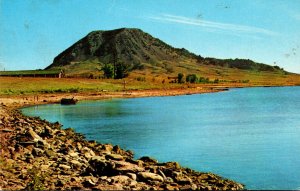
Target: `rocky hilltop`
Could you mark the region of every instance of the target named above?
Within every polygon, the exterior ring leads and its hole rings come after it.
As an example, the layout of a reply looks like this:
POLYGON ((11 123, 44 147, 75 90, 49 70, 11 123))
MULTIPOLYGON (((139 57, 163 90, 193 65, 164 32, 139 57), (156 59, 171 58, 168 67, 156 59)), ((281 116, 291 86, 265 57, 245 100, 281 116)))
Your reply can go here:
POLYGON ((159 163, 156 159, 145 157, 135 160, 131 151, 126 151, 117 146, 98 143, 94 141, 88 141, 80 134, 76 133, 71 129, 62 129, 60 123, 50 123, 39 118, 29 117, 25 117, 18 111, 2 105, 0 107, 1 154, 0 163, 0 189, 8 190, 25 189, 31 190, 42 189, 50 190, 65 189, 119 190, 147 190, 151 189, 158 190, 190 189, 217 190, 239 190, 244 188, 243 185, 211 173, 203 173, 182 167, 176 162, 159 163))
MULTIPOLYGON (((179 63, 183 64, 178 68, 179 71, 187 65, 192 66, 192 68, 204 68, 208 66, 220 66, 226 68, 237 68, 242 70, 265 71, 278 72, 283 71, 280 67, 257 63, 248 59, 227 59, 205 58, 190 52, 183 48, 175 48, 139 29, 129 28, 121 28, 119 29, 104 31, 100 30, 91 32, 86 36, 71 46, 54 58, 53 63, 45 69, 49 69, 64 68, 76 64, 72 69, 85 68, 79 64, 82 63, 86 65, 90 63, 96 63, 100 65, 111 63, 121 62, 125 64, 133 70, 142 69, 146 66, 151 66, 155 68, 159 67, 162 62, 165 67, 173 67, 179 63)), ((97 67, 92 66, 87 66, 92 70, 97 67)), ((166 72, 163 69, 162 72, 166 72)))
POLYGON ((93 31, 70 47, 55 57, 53 62, 47 69, 60 66, 65 66, 70 64, 73 62, 79 62, 96 59, 102 63, 112 63, 116 61, 121 61, 127 64, 148 63, 148 62, 153 63, 164 60, 173 61, 178 61, 187 57, 197 57, 193 54, 184 49, 177 49, 146 33, 139 29, 134 29, 122 28, 120 29, 105 31, 93 31))

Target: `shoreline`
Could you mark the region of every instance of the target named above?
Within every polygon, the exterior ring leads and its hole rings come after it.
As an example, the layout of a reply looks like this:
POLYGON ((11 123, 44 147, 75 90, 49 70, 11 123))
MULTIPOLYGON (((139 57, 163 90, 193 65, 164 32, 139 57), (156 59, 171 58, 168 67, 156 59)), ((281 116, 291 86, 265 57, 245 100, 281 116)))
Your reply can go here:
POLYGON ((219 86, 211 86, 189 87, 170 88, 164 89, 153 89, 137 90, 115 91, 108 91, 104 90, 95 92, 96 91, 73 93, 38 93, 32 94, 10 95, 0 95, 0 104, 3 103, 11 108, 18 109, 24 107, 46 104, 53 104, 60 103, 61 98, 71 98, 73 97, 79 101, 86 100, 98 100, 118 98, 128 98, 151 97, 178 96, 183 95, 188 95, 208 93, 215 93, 224 91, 228 91, 235 88, 255 88, 259 87, 263 88, 276 87, 293 87, 299 85, 260 85, 252 86, 254 85, 244 86, 229 86, 221 85, 219 86))
POLYGON ((198 87, 194 88, 183 88, 161 89, 139 90, 134 90, 114 92, 108 92, 104 91, 100 92, 91 92, 69 93, 57 93, 45 94, 39 93, 41 94, 23 95, 4 95, 0 96, 1 101, 0 102, 10 107, 15 109, 37 105, 45 104, 49 104, 60 103, 61 98, 71 98, 73 97, 79 101, 86 100, 98 100, 118 98, 132 98, 147 97, 174 96, 187 95, 207 93, 212 93, 224 91, 228 90, 228 87, 213 88, 211 87, 198 87))
MULTIPOLYGON (((62 129, 60 123, 51 123, 38 117, 27 117, 18 110, 22 107, 26 107, 35 105, 56 103, 63 97, 67 97, 71 94, 40 94, 33 96, 12 96, 1 99, 0 110, 1 151, 0 166, 0 189, 85 189, 115 190, 134 189, 140 190, 157 189, 171 190, 178 189, 187 189, 228 190, 226 189, 239 190, 244 189, 244 185, 221 177, 215 174, 199 172, 186 168, 182 167, 176 162, 159 163, 156 159, 145 157, 135 160, 131 151, 124 151, 118 145, 104 144, 86 140, 82 135, 75 132, 71 129, 62 129)), ((220 92, 229 89, 225 88, 211 89, 213 88, 198 88, 178 89, 169 90, 150 90, 119 92, 83 93, 78 93, 73 96, 80 101, 85 100, 96 100, 118 98, 128 98, 162 96, 190 95, 195 94, 220 92)))
POLYGON ((246 88, 244 87, 203 87, 164 89, 138 90, 117 92, 104 92, 65 93, 25 95, 4 96, 0 96, 0 154, 0 189, 10 190, 23 189, 49 189, 53 190, 60 189, 75 189, 122 190, 126 189, 133 190, 161 189, 166 190, 188 189, 193 190, 197 189, 214 190, 240 190, 245 189, 244 185, 228 179, 224 178, 212 173, 197 172, 188 168, 181 167, 177 162, 172 162, 160 163, 155 159, 148 157, 143 157, 139 159, 134 159, 132 152, 123 150, 117 145, 103 144, 85 139, 83 135, 77 133, 71 129, 62 129, 59 123, 51 123, 38 117, 27 117, 21 113, 20 108, 43 104, 50 104, 59 103, 60 99, 71 96, 80 101, 85 100, 98 100, 118 98, 131 98, 144 97, 188 95, 226 91, 232 88, 246 88))

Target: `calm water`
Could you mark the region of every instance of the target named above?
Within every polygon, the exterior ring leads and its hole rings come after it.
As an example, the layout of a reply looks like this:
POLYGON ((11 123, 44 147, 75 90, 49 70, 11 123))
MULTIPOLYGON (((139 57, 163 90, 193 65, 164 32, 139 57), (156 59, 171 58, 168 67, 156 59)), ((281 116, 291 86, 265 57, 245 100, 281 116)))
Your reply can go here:
POLYGON ((103 143, 119 144, 123 148, 133 150, 136 158, 147 155, 157 158, 160 162, 167 161, 178 161, 181 165, 202 171, 213 172, 245 184, 248 189, 300 189, 300 87, 282 87, 278 88, 260 88, 232 89, 228 92, 208 94, 168 97, 137 98, 133 99, 118 99, 102 101, 93 101, 81 102, 75 106, 48 105, 32 107, 23 109, 24 114, 32 116, 39 116, 52 122, 59 121, 66 127, 73 127, 78 132, 85 134, 87 138, 97 140, 103 143))

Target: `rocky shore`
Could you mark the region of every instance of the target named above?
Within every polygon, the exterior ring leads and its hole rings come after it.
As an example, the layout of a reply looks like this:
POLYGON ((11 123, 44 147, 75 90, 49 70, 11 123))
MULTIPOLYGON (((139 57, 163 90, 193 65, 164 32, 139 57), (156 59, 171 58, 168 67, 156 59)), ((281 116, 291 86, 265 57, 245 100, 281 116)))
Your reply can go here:
POLYGON ((147 190, 151 189, 156 190, 194 190, 198 189, 205 190, 239 190, 244 189, 243 185, 211 173, 203 173, 182 167, 176 162, 159 163, 156 159, 145 157, 135 160, 131 151, 125 151, 118 146, 114 146, 109 144, 101 144, 94 141, 86 141, 82 135, 75 132, 71 129, 62 129, 60 123, 51 123, 36 117, 27 117, 23 115, 17 110, 2 104, 0 108, 0 189, 9 190, 18 190, 22 189, 35 190, 43 190, 72 189, 80 190, 85 189, 92 190, 147 190))

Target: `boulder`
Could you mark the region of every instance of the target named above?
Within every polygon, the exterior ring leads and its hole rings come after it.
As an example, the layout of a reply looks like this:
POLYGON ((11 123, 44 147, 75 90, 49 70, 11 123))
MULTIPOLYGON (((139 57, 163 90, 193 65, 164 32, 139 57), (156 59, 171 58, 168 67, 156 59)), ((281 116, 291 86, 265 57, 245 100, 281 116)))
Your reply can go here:
POLYGON ((127 173, 126 175, 133 180, 136 180, 137 179, 137 175, 134 173, 127 173))
POLYGON ((110 162, 105 160, 103 157, 99 156, 93 156, 89 161, 89 165, 86 170, 87 175, 88 174, 90 173, 94 175, 102 175, 100 176, 107 175, 115 175, 116 173, 114 169, 115 166, 114 163, 110 163, 110 162))
POLYGON ((96 182, 92 181, 94 180, 88 179, 82 182, 82 183, 84 187, 94 187, 96 184, 96 182))
POLYGON ((159 162, 157 160, 147 156, 144 156, 139 159, 140 160, 146 163, 151 164, 156 164, 159 162))
POLYGON ((32 152, 33 156, 42 156, 44 152, 44 150, 37 148, 33 148, 32 152))
POLYGON ((56 156, 57 154, 52 150, 49 149, 45 150, 45 153, 47 157, 52 158, 56 156))
POLYGON ((144 168, 140 167, 139 166, 128 162, 122 161, 115 161, 113 162, 115 166, 115 170, 122 174, 131 173, 136 173, 142 171, 144 171, 144 168))
POLYGON ((114 147, 113 145, 113 151, 118 154, 122 153, 121 152, 121 147, 120 149, 119 145, 115 145, 114 147))
POLYGON ((80 169, 83 165, 83 164, 76 160, 71 160, 70 163, 71 163, 73 168, 76 169, 80 169))
POLYGON ((64 170, 68 170, 72 168, 71 167, 67 165, 61 164, 60 163, 59 168, 60 168, 64 170))
POLYGON ((179 184, 183 185, 187 184, 191 184, 192 182, 191 178, 190 178, 186 175, 181 174, 183 173, 175 172, 175 176, 174 178, 175 182, 177 182, 179 184))
POLYGON ((112 181, 113 184, 117 183, 124 184, 129 184, 129 183, 131 179, 127 176, 123 175, 116 175, 118 176, 114 176, 110 177, 112 181))
POLYGON ((40 167, 42 171, 48 171, 49 167, 49 165, 41 165, 40 167))
POLYGON ((80 151, 82 148, 82 146, 80 142, 77 142, 76 146, 77 144, 77 149, 80 151))
POLYGON ((79 157, 79 153, 72 151, 71 151, 67 154, 71 157, 74 158, 78 158, 79 157))
POLYGON ((123 156, 118 154, 108 154, 104 157, 108 160, 111 159, 112 160, 116 160, 120 161, 124 160, 123 156))
POLYGON ((83 153, 85 157, 85 158, 89 159, 93 157, 94 155, 95 157, 95 153, 94 153, 92 149, 91 151, 91 149, 87 147, 83 147, 81 150, 81 153, 83 153))
POLYGON ((62 187, 67 183, 65 181, 61 180, 57 180, 56 185, 58 187, 62 187))
POLYGON ((164 181, 162 176, 159 175, 154 173, 148 172, 139 172, 138 175, 138 179, 144 181, 157 181, 162 182, 164 181))
POLYGON ((176 170, 180 169, 180 166, 178 162, 166 162, 168 163, 163 163, 166 168, 172 169, 176 169, 176 170))
POLYGON ((36 133, 35 133, 31 127, 30 127, 28 131, 29 135, 32 137, 33 141, 37 143, 37 144, 42 146, 46 148, 50 148, 50 145, 44 140, 36 133))

